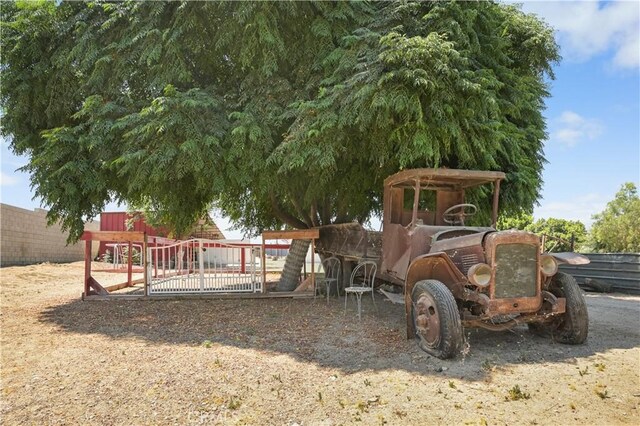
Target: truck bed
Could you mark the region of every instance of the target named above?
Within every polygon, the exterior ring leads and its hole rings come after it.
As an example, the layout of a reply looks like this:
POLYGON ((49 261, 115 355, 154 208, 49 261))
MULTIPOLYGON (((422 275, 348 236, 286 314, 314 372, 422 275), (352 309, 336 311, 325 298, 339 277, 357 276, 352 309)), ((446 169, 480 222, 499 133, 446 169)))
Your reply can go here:
POLYGON ((332 256, 342 257, 348 260, 358 261, 364 259, 373 260, 379 263, 382 253, 382 233, 380 232, 366 230, 364 227, 357 223, 349 223, 347 224, 331 225, 323 226, 319 228, 320 237, 316 245, 316 251, 321 254, 332 256))

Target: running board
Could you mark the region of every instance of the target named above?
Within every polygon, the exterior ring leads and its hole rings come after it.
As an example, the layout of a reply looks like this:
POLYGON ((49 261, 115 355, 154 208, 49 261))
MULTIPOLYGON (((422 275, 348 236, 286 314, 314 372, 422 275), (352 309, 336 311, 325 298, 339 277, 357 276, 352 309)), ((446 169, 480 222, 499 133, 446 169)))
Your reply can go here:
POLYGON ((396 293, 392 293, 381 289, 378 291, 388 298, 392 303, 404 305, 404 296, 400 294, 396 293))

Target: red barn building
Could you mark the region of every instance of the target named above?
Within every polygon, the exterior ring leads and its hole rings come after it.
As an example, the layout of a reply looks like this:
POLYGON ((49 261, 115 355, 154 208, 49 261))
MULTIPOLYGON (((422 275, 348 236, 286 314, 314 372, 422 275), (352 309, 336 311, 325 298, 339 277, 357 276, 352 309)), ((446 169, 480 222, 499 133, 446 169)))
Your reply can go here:
MULTIPOLYGON (((143 214, 139 212, 132 213, 122 212, 102 212, 100 218, 100 231, 133 231, 144 232, 150 236, 170 237, 168 230, 162 227, 155 228, 145 223, 143 214)), ((207 215, 196 223, 190 233, 184 239, 198 238, 214 240, 226 239, 224 235, 210 217, 207 215)), ((101 242, 98 256, 101 258, 106 252, 108 242, 101 242)))

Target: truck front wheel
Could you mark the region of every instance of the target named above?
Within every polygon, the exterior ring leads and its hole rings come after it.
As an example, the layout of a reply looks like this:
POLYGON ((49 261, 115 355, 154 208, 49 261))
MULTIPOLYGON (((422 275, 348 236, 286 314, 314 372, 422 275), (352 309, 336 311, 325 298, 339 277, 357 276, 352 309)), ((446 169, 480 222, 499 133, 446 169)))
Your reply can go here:
POLYGON ((566 298, 566 312, 549 324, 529 324, 530 331, 540 335, 550 334, 554 341, 566 344, 582 344, 586 340, 588 333, 588 314, 585 299, 576 281, 571 275, 559 272, 552 278, 550 290, 555 296, 566 298))
POLYGON ((419 347, 436 358, 445 359, 454 357, 460 350, 462 346, 463 335, 461 322, 456 301, 449 289, 442 282, 435 280, 424 280, 416 283, 412 292, 412 315, 419 347))

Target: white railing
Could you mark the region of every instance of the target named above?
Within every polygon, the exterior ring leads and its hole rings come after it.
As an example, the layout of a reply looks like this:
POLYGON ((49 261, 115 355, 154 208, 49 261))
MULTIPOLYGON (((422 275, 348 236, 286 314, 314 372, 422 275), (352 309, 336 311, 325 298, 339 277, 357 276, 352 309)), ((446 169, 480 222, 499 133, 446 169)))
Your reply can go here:
MULTIPOLYGON (((128 265, 128 243, 109 243, 105 246, 112 249, 112 261, 114 269, 118 269, 122 266, 123 267, 128 265)), ((143 245, 134 243, 132 246, 132 253, 131 253, 133 265, 143 267, 143 258, 142 254, 143 250, 143 245)))
POLYGON ((237 293, 242 292, 253 293, 262 291, 262 274, 257 262, 261 259, 261 248, 248 245, 241 245, 221 243, 213 240, 193 239, 156 247, 148 248, 149 268, 148 272, 149 280, 149 294, 202 293, 237 293))

